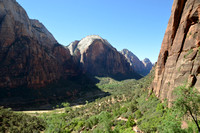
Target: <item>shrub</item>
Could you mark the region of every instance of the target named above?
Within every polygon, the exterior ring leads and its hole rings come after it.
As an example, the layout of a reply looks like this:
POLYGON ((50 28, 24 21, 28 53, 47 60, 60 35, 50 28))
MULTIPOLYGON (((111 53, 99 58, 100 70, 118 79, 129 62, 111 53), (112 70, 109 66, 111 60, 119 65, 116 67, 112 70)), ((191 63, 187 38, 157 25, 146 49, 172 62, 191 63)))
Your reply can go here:
POLYGON ((26 114, 20 113, 16 113, 14 112, 10 109, 6 109, 2 107, 0 107, 0 124, 1 124, 0 128, 0 132, 27 132, 25 133, 37 132, 44 131, 46 126, 46 123, 41 119, 36 117, 32 117, 26 114))
POLYGON ((121 109, 120 107, 120 114, 126 113, 128 110, 126 107, 122 107, 121 109))
POLYGON ((128 128, 131 127, 136 126, 136 124, 132 116, 129 116, 128 120, 126 124, 127 129, 128 128))
POLYGON ((162 117, 164 117, 162 121, 161 120, 161 124, 158 125, 158 132, 161 133, 184 133, 184 131, 185 130, 181 129, 181 120, 179 119, 177 119, 177 114, 173 111, 175 110, 169 109, 168 109, 167 113, 162 117))
POLYGON ((138 119, 142 117, 142 114, 140 110, 137 110, 134 114, 135 118, 138 119))
POLYGON ((133 113, 138 110, 137 105, 133 103, 131 103, 130 106, 130 111, 133 113))

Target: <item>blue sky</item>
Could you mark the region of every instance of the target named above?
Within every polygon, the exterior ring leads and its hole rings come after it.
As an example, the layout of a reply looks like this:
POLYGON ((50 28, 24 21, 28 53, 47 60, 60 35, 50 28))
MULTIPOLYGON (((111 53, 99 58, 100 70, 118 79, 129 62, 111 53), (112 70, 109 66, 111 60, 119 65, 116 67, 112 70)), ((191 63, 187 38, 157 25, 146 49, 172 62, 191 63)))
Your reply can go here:
POLYGON ((70 43, 75 40, 79 40, 88 35, 99 35, 110 42, 119 51, 125 48, 129 49, 131 51, 142 60, 147 56, 152 62, 156 62, 157 60, 161 45, 167 25, 169 17, 170 17, 173 0, 55 0, 17 0, 20 4, 26 10, 29 17, 33 19, 37 19, 44 24, 47 28, 54 36, 58 42, 64 45, 68 45, 70 43))

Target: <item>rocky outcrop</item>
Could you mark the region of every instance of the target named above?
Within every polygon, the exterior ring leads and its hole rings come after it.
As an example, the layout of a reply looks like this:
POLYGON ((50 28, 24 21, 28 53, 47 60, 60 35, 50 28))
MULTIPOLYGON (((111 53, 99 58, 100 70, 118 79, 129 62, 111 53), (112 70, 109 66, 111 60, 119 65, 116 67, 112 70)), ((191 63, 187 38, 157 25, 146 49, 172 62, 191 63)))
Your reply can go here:
POLYGON ((99 76, 107 76, 116 77, 123 78, 121 77, 132 78, 137 78, 137 79, 141 77, 139 74, 135 73, 128 63, 123 55, 122 55, 113 47, 111 45, 108 41, 96 35, 92 35, 84 38, 80 41, 76 41, 70 44, 68 47, 72 56, 78 60, 79 60, 82 69, 84 73, 88 73, 92 75, 99 76))
POLYGON ((135 56, 132 52, 127 49, 123 49, 120 53, 125 56, 127 60, 135 71, 140 74, 144 76, 145 76, 149 73, 153 66, 153 65, 150 60, 146 58, 142 61, 139 60, 137 56, 135 56))
POLYGON ((188 85, 193 86, 200 90, 200 21, 199 23, 200 15, 200 0, 174 0, 171 16, 169 20, 168 26, 164 37, 159 55, 155 72, 155 78, 152 86, 155 93, 159 98, 163 99, 167 98, 170 101, 174 99, 174 97, 172 93, 175 87, 182 85, 187 83, 188 85))
POLYGON ((145 73, 143 74, 147 74, 145 75, 149 74, 153 66, 154 66, 151 61, 147 58, 146 58, 141 62, 143 63, 145 67, 144 71, 145 73))
POLYGON ((70 67, 73 63, 69 50, 65 48, 57 42, 49 31, 37 20, 30 20, 27 15, 23 8, 14 0, 1 0, 0 3, 0 58, 0 88, 16 88, 22 86, 32 87, 37 88, 42 87, 48 84, 58 80, 61 78, 65 78, 66 75, 74 74, 74 70, 70 67))

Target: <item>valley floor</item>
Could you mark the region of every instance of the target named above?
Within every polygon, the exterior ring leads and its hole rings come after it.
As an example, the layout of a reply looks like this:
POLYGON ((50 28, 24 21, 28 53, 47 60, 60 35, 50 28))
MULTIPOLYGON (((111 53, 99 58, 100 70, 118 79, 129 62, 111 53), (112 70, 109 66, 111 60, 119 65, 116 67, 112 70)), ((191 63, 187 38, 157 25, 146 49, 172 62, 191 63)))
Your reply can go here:
POLYGON ((102 98, 99 98, 94 101, 90 102, 86 101, 86 105, 80 105, 72 106, 68 103, 62 103, 63 108, 58 108, 54 110, 27 111, 17 112, 11 112, 12 116, 9 115, 9 111, 4 109, 0 112, 4 112, 1 116, 6 115, 7 119, 2 122, 4 123, 11 123, 9 127, 5 124, 0 128, 0 132, 2 129, 12 132, 16 124, 26 118, 26 119, 30 125, 25 124, 26 126, 19 124, 15 130, 22 131, 29 129, 29 131, 40 131, 48 133, 128 133, 141 132, 148 133, 155 132, 164 133, 191 132, 196 132, 196 129, 194 123, 187 121, 186 123, 188 127, 186 130, 181 128, 182 123, 182 119, 176 119, 177 114, 172 111, 173 110, 167 108, 166 103, 162 103, 149 89, 147 89, 150 85, 154 77, 153 78, 153 72, 141 80, 136 80, 133 79, 121 81, 117 81, 110 78, 102 78, 96 77, 99 81, 96 85, 101 91, 110 93, 110 95, 102 98))

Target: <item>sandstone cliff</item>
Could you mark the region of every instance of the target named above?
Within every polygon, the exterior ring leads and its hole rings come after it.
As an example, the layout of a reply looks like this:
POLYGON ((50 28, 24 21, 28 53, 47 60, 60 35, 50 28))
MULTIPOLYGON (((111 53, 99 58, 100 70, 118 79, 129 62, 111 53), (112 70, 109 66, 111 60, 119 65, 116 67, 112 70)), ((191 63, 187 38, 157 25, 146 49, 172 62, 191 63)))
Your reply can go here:
POLYGON ((152 85, 154 91, 157 96, 162 99, 168 98, 169 100, 173 100, 172 92, 174 88, 180 85, 187 83, 195 87, 200 91, 200 21, 199 23, 200 15, 200 0, 174 0, 171 16, 169 20, 168 26, 164 37, 159 55, 155 72, 155 77, 154 81, 152 85))
POLYGON ((81 67, 84 73, 88 73, 92 75, 99 76, 110 76, 116 78, 116 77, 121 78, 135 78, 137 79, 141 77, 139 74, 135 73, 133 69, 130 66, 123 55, 122 55, 113 47, 111 45, 108 41, 96 35, 92 35, 84 38, 80 41, 76 41, 72 43, 68 46, 69 49, 71 54, 78 60, 79 60, 81 67))
POLYGON ((10 102, 6 100, 11 99, 17 96, 17 99, 11 100, 10 103, 14 103, 19 101, 25 97, 35 96, 37 100, 41 99, 41 93, 39 90, 36 94, 36 90, 46 86, 50 84, 55 83, 62 79, 66 79, 70 77, 78 74, 77 68, 70 54, 70 51, 61 45, 57 42, 49 31, 37 20, 31 20, 27 15, 24 9, 14 0, 0 0, 0 103, 5 102, 6 104, 10 102), (35 90, 34 94, 32 90, 35 90), (32 95, 28 95, 32 93, 32 95))
POLYGON ((62 77, 64 77, 73 71, 69 66, 73 64, 69 50, 65 48, 57 42, 48 30, 37 20, 30 20, 27 15, 24 9, 14 0, 1 0, 0 3, 0 57, 0 88, 14 88, 22 86, 35 87, 37 88, 58 80, 62 77))
POLYGON ((130 51, 126 49, 123 49, 120 53, 125 56, 127 60, 135 71, 140 74, 144 76, 145 76, 149 73, 153 66, 153 65, 149 59, 147 59, 147 58, 142 61, 140 61, 136 55, 135 55, 130 51))

